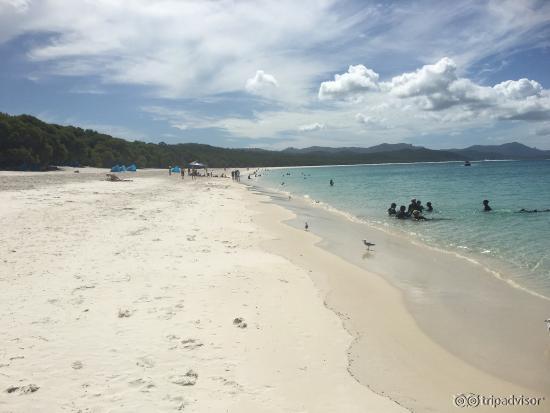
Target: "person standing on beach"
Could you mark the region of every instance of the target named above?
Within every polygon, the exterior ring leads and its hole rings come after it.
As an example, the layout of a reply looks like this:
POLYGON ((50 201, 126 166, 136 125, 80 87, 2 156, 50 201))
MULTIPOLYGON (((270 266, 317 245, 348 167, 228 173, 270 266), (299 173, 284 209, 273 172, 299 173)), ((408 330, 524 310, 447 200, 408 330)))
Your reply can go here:
POLYGON ((168 170, 170 177, 172 173, 172 169, 171 165, 169 165, 168 170))
POLYGON ((492 211, 492 209, 489 205, 489 200, 483 200, 483 203, 482 203, 484 207, 484 210, 482 211, 487 212, 492 211))
POLYGON ((185 171, 182 167, 181 172, 181 179, 183 180, 185 175, 185 171))

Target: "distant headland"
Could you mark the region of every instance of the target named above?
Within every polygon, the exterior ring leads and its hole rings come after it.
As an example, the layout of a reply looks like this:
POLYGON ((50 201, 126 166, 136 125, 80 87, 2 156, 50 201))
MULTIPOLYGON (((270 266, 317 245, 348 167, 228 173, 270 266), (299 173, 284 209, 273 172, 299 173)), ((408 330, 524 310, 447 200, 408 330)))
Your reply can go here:
POLYGON ((81 166, 110 167, 116 164, 135 164, 140 168, 164 168, 170 165, 182 164, 198 159, 212 167, 262 167, 365 164, 492 160, 525 160, 550 159, 550 150, 540 150, 515 142, 498 145, 477 145, 462 149, 448 149, 436 150, 404 143, 390 144, 386 143, 370 147, 323 147, 315 146, 301 149, 289 148, 279 151, 250 148, 224 148, 194 143, 170 144, 129 141, 88 129, 47 123, 30 115, 11 116, 0 112, 0 169, 37 170, 46 170, 52 166, 81 166))

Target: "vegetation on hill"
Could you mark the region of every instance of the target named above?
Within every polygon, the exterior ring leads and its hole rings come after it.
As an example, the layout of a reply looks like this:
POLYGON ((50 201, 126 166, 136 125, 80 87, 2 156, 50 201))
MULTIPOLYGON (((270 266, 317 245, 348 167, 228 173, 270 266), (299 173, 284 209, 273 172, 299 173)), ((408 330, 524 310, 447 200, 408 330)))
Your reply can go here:
MULTIPOLYGON (((184 165, 196 159, 212 167, 284 166, 405 162, 464 160, 464 155, 454 150, 442 151, 402 144, 391 145, 385 144, 370 148, 329 148, 315 147, 298 150, 272 151, 257 149, 231 149, 191 143, 170 145, 163 143, 156 144, 137 141, 130 142, 91 130, 72 126, 63 126, 46 123, 30 115, 13 116, 0 113, 0 169, 23 169, 44 170, 52 165, 61 166, 83 166, 110 167, 116 164, 135 164, 140 168, 165 168, 171 165, 184 165)), ((471 160, 475 151, 469 151, 471 160)))

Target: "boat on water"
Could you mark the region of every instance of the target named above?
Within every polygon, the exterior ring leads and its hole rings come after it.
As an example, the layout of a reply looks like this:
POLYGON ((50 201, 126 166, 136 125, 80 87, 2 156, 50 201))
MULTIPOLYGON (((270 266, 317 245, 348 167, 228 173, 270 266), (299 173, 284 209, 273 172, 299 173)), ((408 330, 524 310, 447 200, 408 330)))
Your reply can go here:
POLYGON ((465 161, 464 164, 464 166, 471 166, 471 165, 470 161, 465 161))

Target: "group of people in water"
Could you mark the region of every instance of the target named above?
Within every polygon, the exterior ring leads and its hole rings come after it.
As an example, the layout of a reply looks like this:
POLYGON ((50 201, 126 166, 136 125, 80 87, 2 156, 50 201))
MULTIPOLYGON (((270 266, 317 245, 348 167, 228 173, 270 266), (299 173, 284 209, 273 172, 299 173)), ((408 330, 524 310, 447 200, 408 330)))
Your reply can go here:
POLYGON ((404 205, 399 206, 401 207, 397 211, 397 204, 392 202, 389 209, 388 207, 388 215, 394 216, 398 219, 406 219, 410 218, 416 220, 424 220, 427 218, 421 213, 425 210, 427 212, 433 212, 433 207, 431 202, 427 202, 425 208, 420 200, 412 199, 408 207, 404 205))
MULTIPOLYGON (((425 207, 423 206, 421 201, 416 199, 412 199, 408 207, 401 205, 398 211, 396 203, 392 203, 388 209, 388 215, 396 217, 398 219, 405 219, 410 218, 414 220, 426 220, 427 218, 421 214, 425 211, 430 213, 434 211, 433 207, 431 202, 427 202, 425 207)), ((523 208, 516 212, 524 213, 550 212, 550 209, 535 209, 529 210, 523 208)), ((489 212, 493 210, 489 204, 489 200, 483 200, 482 203, 483 207, 482 212, 489 212)))

